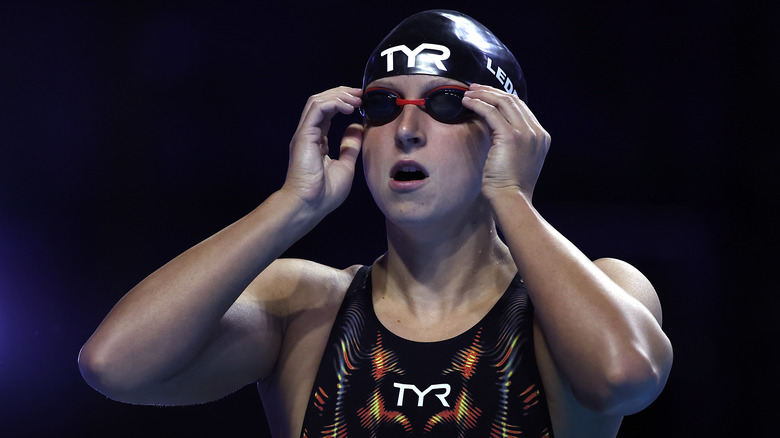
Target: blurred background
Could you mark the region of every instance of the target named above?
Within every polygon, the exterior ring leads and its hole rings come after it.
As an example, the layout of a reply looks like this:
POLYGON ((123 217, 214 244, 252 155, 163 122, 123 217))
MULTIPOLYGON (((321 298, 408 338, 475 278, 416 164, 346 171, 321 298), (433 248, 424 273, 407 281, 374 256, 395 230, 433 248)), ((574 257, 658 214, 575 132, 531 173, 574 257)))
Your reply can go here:
MULTIPOLYGON (((115 302, 141 279, 176 255, 250 211, 284 182, 289 141, 307 96, 337 85, 359 86, 366 57, 389 30, 409 14, 436 6, 461 10, 485 24, 512 49, 527 75, 531 108, 554 140, 534 197, 540 212, 590 257, 612 256, 631 262, 653 280, 664 307, 664 326, 675 347, 675 363, 665 391, 650 408, 626 418, 619 437, 696 437, 773 436, 773 416, 778 407, 778 288, 769 275, 776 270, 772 213, 776 205, 778 140, 763 133, 778 122, 775 95, 780 39, 777 1, 681 1, 360 2, 340 0, 312 3, 243 1, 215 2, 0 2, 0 428, 2 436, 267 436, 263 407, 252 385, 220 401, 200 406, 170 408, 131 406, 109 400, 83 383, 76 364, 77 352, 115 302)), ((339 267, 370 262, 385 250, 383 223, 359 173, 347 202, 286 253, 339 267)), ((339 116, 331 130, 335 142, 353 117, 339 116)))

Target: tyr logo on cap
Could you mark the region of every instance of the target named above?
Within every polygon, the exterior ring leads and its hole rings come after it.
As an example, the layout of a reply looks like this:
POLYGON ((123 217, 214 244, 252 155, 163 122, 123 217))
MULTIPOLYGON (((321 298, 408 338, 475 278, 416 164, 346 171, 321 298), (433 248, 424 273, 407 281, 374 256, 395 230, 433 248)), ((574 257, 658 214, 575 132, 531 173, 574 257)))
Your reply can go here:
POLYGON ((381 52, 379 56, 385 56, 387 59, 387 72, 393 71, 394 67, 393 54, 398 51, 403 52, 407 57, 407 68, 413 68, 417 66, 418 55, 427 50, 424 56, 426 64, 432 62, 438 69, 443 71, 447 71, 443 61, 449 58, 451 53, 449 48, 445 46, 431 43, 422 43, 416 49, 411 50, 405 45, 400 45, 389 48, 381 52), (431 53, 432 51, 438 53, 431 53))

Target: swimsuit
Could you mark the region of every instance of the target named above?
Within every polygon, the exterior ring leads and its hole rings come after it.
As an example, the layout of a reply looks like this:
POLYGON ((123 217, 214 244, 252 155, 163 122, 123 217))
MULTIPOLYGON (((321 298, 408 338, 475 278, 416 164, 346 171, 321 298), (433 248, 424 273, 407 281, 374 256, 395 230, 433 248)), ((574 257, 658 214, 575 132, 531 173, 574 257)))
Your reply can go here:
POLYGON ((314 384, 300 436, 308 438, 335 437, 552 437, 552 427, 534 352, 533 339, 533 308, 522 280, 517 275, 501 298, 480 322, 462 334, 450 339, 436 342, 415 342, 395 336, 380 323, 373 309, 370 267, 364 266, 359 271, 346 293, 333 327, 314 384))

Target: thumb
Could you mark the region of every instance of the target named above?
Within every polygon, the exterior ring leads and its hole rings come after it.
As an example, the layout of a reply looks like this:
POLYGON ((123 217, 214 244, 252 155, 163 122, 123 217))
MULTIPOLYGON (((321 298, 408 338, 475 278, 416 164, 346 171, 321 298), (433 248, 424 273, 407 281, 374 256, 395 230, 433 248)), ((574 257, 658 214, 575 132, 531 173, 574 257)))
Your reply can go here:
POLYGON ((360 124, 355 123, 348 126, 346 129, 341 142, 340 148, 339 161, 348 166, 353 170, 362 146, 364 127, 360 124))

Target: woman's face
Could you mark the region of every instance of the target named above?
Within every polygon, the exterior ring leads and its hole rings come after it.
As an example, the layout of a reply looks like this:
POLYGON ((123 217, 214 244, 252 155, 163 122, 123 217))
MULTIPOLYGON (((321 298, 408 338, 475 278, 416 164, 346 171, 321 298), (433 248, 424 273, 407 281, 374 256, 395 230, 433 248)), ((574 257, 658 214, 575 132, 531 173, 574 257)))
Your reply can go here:
MULTIPOLYGON (((422 106, 405 105, 397 118, 379 127, 367 123, 364 135, 363 152, 364 171, 368 185, 377 204, 389 221, 398 225, 427 224, 442 220, 451 222, 474 211, 475 203, 482 202, 481 193, 482 171, 490 145, 490 132, 486 124, 477 117, 461 123, 451 124, 439 122, 430 116, 422 106)), ((435 88, 447 85, 464 86, 461 82, 437 76, 419 75, 408 75, 380 79, 371 83, 368 88, 380 87, 392 90, 402 99, 419 99, 435 88)))

